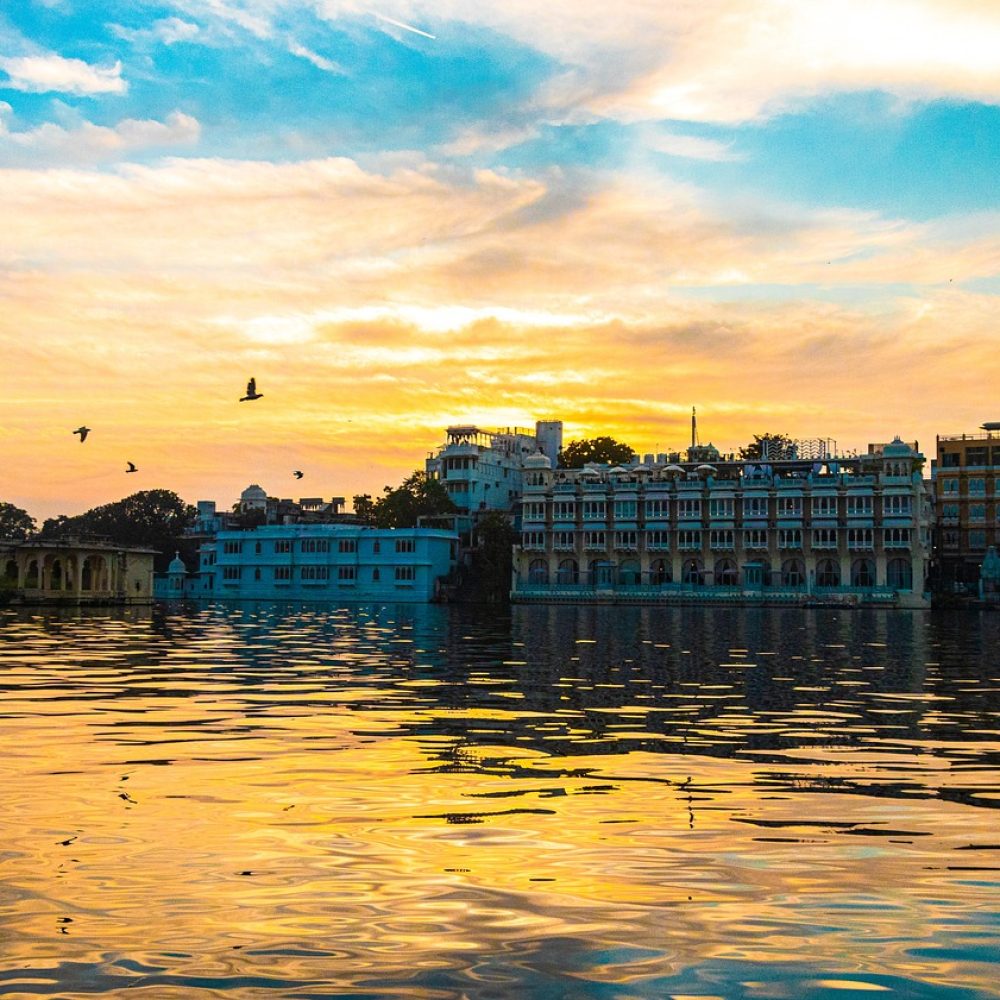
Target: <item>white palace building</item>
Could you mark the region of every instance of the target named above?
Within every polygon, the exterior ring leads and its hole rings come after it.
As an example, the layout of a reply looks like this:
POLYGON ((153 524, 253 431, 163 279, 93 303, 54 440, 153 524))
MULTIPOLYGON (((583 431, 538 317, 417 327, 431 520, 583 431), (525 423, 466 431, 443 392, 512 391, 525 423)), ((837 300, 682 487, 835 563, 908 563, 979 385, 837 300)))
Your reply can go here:
POLYGON ((917 608, 930 606, 924 591, 930 553, 932 499, 922 477, 923 455, 897 438, 890 445, 870 445, 868 454, 810 460, 793 457, 767 462, 724 459, 712 446, 691 448, 685 462, 649 455, 626 466, 589 466, 579 470, 555 469, 541 452, 525 459, 520 543, 514 554, 512 597, 515 602, 703 602, 881 605, 917 608))

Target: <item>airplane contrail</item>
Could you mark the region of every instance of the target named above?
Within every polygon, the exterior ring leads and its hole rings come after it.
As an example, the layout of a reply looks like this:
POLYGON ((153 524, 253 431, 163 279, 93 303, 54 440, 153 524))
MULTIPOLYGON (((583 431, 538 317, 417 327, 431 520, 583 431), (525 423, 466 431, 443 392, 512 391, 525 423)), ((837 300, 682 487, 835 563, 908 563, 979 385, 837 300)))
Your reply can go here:
POLYGON ((383 21, 391 24, 400 28, 436 41, 436 36, 417 28, 384 15, 374 11, 372 11, 373 16, 383 21))

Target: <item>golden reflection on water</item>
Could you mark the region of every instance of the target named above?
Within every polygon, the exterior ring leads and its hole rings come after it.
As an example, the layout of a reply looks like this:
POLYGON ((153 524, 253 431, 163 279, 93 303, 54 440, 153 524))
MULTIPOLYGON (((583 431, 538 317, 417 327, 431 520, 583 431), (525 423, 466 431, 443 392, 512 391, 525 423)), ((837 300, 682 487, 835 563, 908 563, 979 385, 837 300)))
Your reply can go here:
POLYGON ((0 621, 0 779, 4 808, 0 868, 0 995, 147 996, 843 996, 878 991, 898 996, 994 997, 1000 966, 1000 863, 997 620, 968 618, 964 630, 926 615, 517 609, 512 621, 478 624, 475 613, 441 608, 338 611, 260 608, 36 615, 7 612, 0 621))

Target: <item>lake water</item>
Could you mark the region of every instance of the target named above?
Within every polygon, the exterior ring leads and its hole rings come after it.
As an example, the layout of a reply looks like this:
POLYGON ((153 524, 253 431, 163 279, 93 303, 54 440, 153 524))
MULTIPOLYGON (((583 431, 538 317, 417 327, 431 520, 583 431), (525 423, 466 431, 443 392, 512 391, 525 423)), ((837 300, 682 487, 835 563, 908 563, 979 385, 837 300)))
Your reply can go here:
POLYGON ((0 611, 0 995, 11 997, 234 998, 836 998, 884 996, 943 1000, 1000 997, 1000 614, 762 609, 516 608, 511 612, 445 607, 323 608, 249 605, 145 610, 0 611))

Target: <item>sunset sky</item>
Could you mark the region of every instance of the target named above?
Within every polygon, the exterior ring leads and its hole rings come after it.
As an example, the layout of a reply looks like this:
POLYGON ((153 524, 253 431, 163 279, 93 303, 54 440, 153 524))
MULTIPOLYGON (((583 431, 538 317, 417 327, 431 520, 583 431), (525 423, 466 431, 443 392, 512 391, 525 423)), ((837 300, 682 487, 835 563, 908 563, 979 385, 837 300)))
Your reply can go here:
POLYGON ((646 452, 684 447, 691 405, 698 405, 703 438, 729 450, 761 431, 834 438, 847 449, 900 434, 932 453, 935 433, 970 431, 1000 415, 1000 8, 993 0, 642 0, 618 4, 585 0, 383 0, 372 6, 331 0, 9 0, 0 7, 0 495, 41 519, 160 486, 229 505, 250 481, 281 497, 376 492, 421 465, 450 422, 500 426, 563 418, 568 438, 609 433, 646 452), (251 374, 265 398, 237 403, 251 374), (84 446, 70 432, 83 422, 94 430, 84 446))

